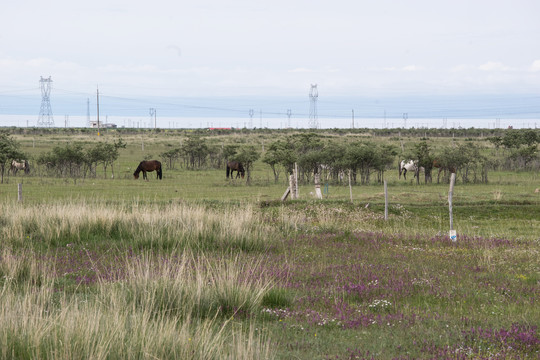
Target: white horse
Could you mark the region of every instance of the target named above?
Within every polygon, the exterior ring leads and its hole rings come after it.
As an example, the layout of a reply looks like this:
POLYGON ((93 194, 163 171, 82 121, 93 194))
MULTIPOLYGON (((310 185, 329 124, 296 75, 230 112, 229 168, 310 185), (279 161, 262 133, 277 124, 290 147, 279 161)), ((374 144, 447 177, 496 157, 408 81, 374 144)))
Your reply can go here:
POLYGON ((20 162, 13 160, 11 164, 11 165, 10 169, 13 175, 17 175, 15 174, 19 171, 17 170, 23 170, 25 174, 28 174, 30 172, 30 168, 29 164, 27 160, 23 160, 20 162))
POLYGON ((419 173, 419 171, 423 171, 425 169, 422 167, 418 167, 418 160, 411 160, 405 161, 407 160, 402 160, 399 164, 399 178, 401 178, 402 173, 404 178, 406 181, 406 175, 407 171, 413 171, 414 176, 413 177, 413 178, 417 176, 419 173))

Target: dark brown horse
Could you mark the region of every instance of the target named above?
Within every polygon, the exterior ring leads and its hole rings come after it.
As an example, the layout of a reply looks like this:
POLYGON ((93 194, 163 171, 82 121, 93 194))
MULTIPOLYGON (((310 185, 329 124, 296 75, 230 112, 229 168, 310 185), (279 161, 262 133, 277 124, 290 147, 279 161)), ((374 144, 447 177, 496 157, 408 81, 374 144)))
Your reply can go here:
POLYGON ((446 177, 446 172, 448 171, 451 173, 456 173, 456 167, 452 165, 446 165, 441 161, 437 159, 436 158, 433 162, 433 168, 437 168, 438 170, 438 178, 437 183, 439 183, 440 178, 440 174, 443 170, 444 172, 446 177))
POLYGON ((228 163, 227 161, 227 165, 226 174, 228 179, 229 177, 229 173, 232 179, 233 175, 233 171, 237 171, 237 175, 236 177, 237 179, 240 175, 243 180, 245 173, 245 171, 243 166, 240 162, 234 161, 229 161, 228 163))
POLYGON ((139 179, 139 174, 142 170, 143 174, 143 179, 148 180, 147 177, 147 172, 157 171, 157 178, 161 180, 162 178, 162 169, 161 162, 160 162, 156 160, 151 160, 149 161, 141 161, 140 163, 133 174, 135 179, 139 179))

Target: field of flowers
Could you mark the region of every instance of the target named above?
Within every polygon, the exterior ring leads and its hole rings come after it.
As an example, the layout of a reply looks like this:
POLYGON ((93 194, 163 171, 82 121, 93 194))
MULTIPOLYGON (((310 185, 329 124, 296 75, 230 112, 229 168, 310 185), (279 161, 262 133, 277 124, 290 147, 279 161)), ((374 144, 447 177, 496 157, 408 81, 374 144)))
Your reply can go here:
MULTIPOLYGON (((456 242, 423 226, 422 216, 402 205, 391 213, 387 228, 379 210, 342 202, 237 203, 144 204, 124 202, 74 201, 51 204, 22 204, 11 201, 0 204, 1 240, 0 249, 0 358, 98 358, 291 359, 415 359, 419 358, 456 359, 535 359, 540 355, 540 306, 540 282, 539 239, 517 233, 515 237, 488 237, 460 234, 456 242), (402 224, 417 223, 416 231, 410 231, 402 224)), ((538 229, 538 217, 530 223, 538 229)))

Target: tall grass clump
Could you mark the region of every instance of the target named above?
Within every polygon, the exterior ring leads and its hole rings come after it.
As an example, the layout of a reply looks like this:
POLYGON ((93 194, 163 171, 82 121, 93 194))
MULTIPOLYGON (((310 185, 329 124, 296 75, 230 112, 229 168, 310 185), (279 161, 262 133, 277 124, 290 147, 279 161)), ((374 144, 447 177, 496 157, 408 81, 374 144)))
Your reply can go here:
POLYGON ((196 259, 191 255, 184 255, 178 258, 159 258, 146 254, 135 261, 131 257, 124 262, 126 272, 113 282, 102 280, 94 290, 76 294, 57 293, 53 281, 45 281, 38 289, 29 282, 22 287, 6 281, 0 284, 0 359, 79 359, 96 358, 225 359, 235 359, 274 358, 274 353, 266 336, 255 332, 253 325, 248 322, 237 322, 235 316, 259 314, 261 300, 271 283, 259 276, 250 276, 258 265, 256 261, 246 265, 235 259, 215 264, 207 259, 196 259))
POLYGON ((25 286, 27 283, 35 286, 41 286, 50 276, 53 273, 52 268, 49 264, 41 262, 35 260, 35 256, 31 251, 22 249, 15 251, 7 246, 0 249, 0 285, 10 284, 10 286, 25 286))
POLYGON ((19 245, 29 243, 44 245, 53 247, 66 245, 73 242, 88 243, 106 240, 132 247, 167 250, 188 248, 195 249, 237 249, 247 251, 260 251, 268 248, 273 233, 272 229, 262 221, 251 205, 236 207, 228 207, 221 209, 210 209, 194 204, 143 205, 136 203, 105 204, 97 202, 74 201, 63 203, 23 205, 11 202, 0 204, 0 216, 6 225, 0 228, 0 238, 19 245))
POLYGON ((187 252, 177 257, 167 257, 152 261, 147 254, 138 260, 131 258, 125 262, 125 273, 119 275, 120 281, 112 283, 102 283, 100 295, 105 297, 101 301, 124 301, 119 307, 148 311, 155 316, 173 315, 182 318, 207 318, 217 316, 227 317, 236 315, 253 314, 260 310, 262 299, 271 288, 271 281, 257 270, 260 266, 259 261, 247 261, 238 256, 231 259, 210 259, 203 255, 196 257, 187 252), (118 296, 110 296, 115 292, 118 296))

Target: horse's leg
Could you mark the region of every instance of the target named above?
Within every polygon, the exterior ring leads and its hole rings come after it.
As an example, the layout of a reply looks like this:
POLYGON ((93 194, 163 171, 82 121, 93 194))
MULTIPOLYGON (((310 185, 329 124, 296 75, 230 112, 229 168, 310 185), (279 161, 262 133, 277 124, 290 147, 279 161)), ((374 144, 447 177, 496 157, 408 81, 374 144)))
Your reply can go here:
POLYGON ((407 170, 406 168, 403 168, 403 174, 404 180, 406 180, 406 176, 407 170))
POLYGON ((143 179, 147 181, 148 181, 147 177, 147 173, 144 169, 143 172, 143 179))

